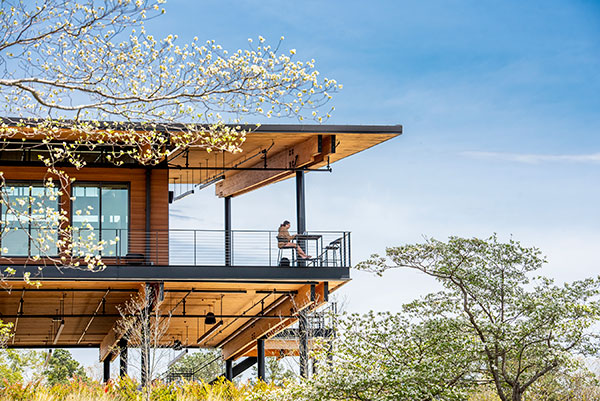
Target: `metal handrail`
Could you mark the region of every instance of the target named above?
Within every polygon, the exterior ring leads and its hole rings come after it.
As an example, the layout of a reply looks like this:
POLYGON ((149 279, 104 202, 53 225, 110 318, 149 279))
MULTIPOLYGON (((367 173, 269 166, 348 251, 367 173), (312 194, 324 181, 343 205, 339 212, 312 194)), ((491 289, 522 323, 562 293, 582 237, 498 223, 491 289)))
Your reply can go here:
MULTIPOLYGON (((167 229, 151 231, 141 231, 115 228, 109 229, 105 228, 101 230, 79 230, 73 233, 71 241, 74 246, 75 256, 83 256, 91 249, 100 254, 107 265, 156 265, 225 266, 229 267, 242 266, 281 266, 281 258, 287 258, 291 267, 350 267, 350 233, 346 231, 308 231, 301 241, 306 253, 313 256, 311 260, 304 261, 298 258, 293 248, 280 249, 277 240, 278 232, 273 230, 247 230, 183 229, 167 229), (98 241, 102 241, 102 249, 97 248, 98 241)), ((0 237, 0 246, 11 241, 6 235, 0 237)), ((35 255, 11 255, 10 251, 6 256, 15 257, 31 257, 35 255)))

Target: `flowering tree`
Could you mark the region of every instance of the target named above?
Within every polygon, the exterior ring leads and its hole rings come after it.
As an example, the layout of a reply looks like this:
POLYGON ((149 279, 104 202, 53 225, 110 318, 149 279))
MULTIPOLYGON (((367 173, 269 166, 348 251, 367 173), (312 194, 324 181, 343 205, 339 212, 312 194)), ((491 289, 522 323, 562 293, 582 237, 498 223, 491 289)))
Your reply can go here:
POLYGON ((600 278, 588 279, 558 286, 550 279, 542 277, 530 278, 531 273, 541 268, 545 260, 537 248, 527 248, 512 239, 507 243, 498 242, 496 235, 486 239, 451 237, 446 243, 432 239, 424 243, 387 248, 386 257, 375 255, 368 261, 360 264, 359 268, 379 274, 394 268, 411 268, 433 277, 443 284, 447 290, 432 294, 407 306, 407 311, 425 321, 450 321, 459 323, 447 327, 439 326, 440 341, 454 342, 458 340, 471 341, 476 352, 471 353, 473 370, 470 376, 490 381, 502 401, 520 401, 525 393, 547 375, 567 367, 571 363, 573 354, 597 356, 600 352, 598 337, 590 328, 600 320, 600 305, 598 301, 600 278))
MULTIPOLYGON (((164 13, 163 0, 42 0, 35 2, 5 0, 0 6, 0 106, 7 117, 0 123, 0 146, 13 151, 35 150, 38 158, 47 168, 45 199, 61 196, 72 179, 59 166, 67 165, 82 169, 86 163, 81 152, 102 148, 105 161, 117 165, 130 162, 154 166, 165 160, 166 156, 183 149, 196 148, 233 152, 238 152, 247 132, 238 123, 246 116, 311 118, 320 122, 330 115, 321 108, 341 86, 334 80, 320 77, 313 61, 295 61, 295 49, 285 52, 280 49, 283 37, 274 48, 260 36, 255 45, 251 40, 247 49, 229 52, 213 41, 201 42, 196 36, 190 43, 180 44, 176 34, 159 39, 146 30, 145 22, 164 13)), ((77 244, 73 242, 73 231, 90 227, 71 227, 60 206, 50 206, 41 200, 13 193, 0 176, 3 221, 15 221, 14 227, 3 226, 2 235, 25 225, 38 224, 31 239, 36 245, 33 257, 40 262, 95 270, 104 267, 98 253, 105 245, 92 236, 77 244), (49 258, 49 249, 61 249, 61 258, 49 258)))

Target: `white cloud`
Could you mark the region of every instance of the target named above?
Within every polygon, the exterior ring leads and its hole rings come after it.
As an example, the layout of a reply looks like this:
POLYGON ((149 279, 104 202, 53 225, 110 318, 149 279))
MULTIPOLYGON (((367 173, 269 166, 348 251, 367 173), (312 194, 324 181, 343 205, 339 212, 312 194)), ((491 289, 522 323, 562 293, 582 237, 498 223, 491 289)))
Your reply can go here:
POLYGON ((537 154, 515 153, 489 152, 475 151, 469 151, 460 153, 465 156, 478 159, 493 160, 506 161, 530 164, 537 164, 550 162, 555 163, 600 163, 600 153, 580 154, 537 154))

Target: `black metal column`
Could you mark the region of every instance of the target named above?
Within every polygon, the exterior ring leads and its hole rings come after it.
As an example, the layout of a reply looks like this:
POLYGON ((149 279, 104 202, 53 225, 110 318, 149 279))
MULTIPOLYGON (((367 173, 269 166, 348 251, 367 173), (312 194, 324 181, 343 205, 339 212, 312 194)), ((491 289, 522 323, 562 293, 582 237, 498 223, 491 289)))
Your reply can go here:
POLYGON ((124 377, 127 375, 128 363, 128 343, 126 338, 121 338, 118 344, 120 352, 120 366, 119 373, 120 377, 124 377))
POLYGON ((106 383, 110 380, 110 355, 106 357, 106 358, 103 362, 103 382, 106 383))
POLYGON ((306 222, 305 199, 305 188, 304 171, 296 171, 296 203, 297 225, 297 229, 298 233, 304 233, 306 230, 306 222))
POLYGON ((233 379, 233 360, 229 359, 225 360, 225 378, 230 381, 234 380, 233 379))
POLYGON ((265 348, 264 339, 258 339, 257 342, 257 369, 258 373, 257 376, 258 380, 265 381, 266 381, 265 374, 265 348))
POLYGON ((308 323, 307 314, 305 311, 301 311, 298 315, 299 331, 299 352, 300 374, 302 378, 308 378, 309 369, 308 371, 309 364, 308 347, 308 323))
MULTIPOLYGON (((296 201, 297 233, 302 234, 306 232, 305 188, 305 179, 303 171, 296 171, 296 201)), ((306 245, 304 240, 298 240, 297 242, 300 247, 306 253, 306 245)), ((298 263, 297 261, 299 267, 305 266, 305 261, 298 257, 298 263)))
POLYGON ((225 214, 224 218, 225 232, 225 266, 232 266, 232 256, 233 252, 232 245, 232 239, 231 210, 231 197, 229 196, 224 198, 224 208, 225 214))

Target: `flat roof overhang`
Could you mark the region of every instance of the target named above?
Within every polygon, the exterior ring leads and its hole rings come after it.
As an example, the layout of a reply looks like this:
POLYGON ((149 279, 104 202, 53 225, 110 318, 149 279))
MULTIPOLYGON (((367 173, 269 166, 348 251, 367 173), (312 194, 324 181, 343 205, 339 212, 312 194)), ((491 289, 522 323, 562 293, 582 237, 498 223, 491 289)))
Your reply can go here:
MULTIPOLYGON (((402 125, 327 125, 305 124, 228 124, 228 128, 239 127, 247 133, 238 153, 216 151, 209 153, 201 146, 184 149, 174 149, 165 164, 169 169, 169 182, 173 184, 192 184, 202 188, 215 183, 216 194, 220 197, 236 196, 291 177, 299 170, 309 171, 322 169, 329 170, 331 164, 402 134, 402 125), (188 170, 196 170, 196 174, 190 174, 188 170)), ((207 125, 173 123, 165 124, 119 123, 117 122, 100 121, 93 123, 96 131, 109 130, 122 131, 131 130, 140 132, 152 130, 161 133, 177 132, 184 130, 205 130, 207 125)), ((26 133, 45 120, 20 118, 1 118, 5 126, 16 127, 26 133)), ((74 140, 78 135, 68 128, 73 125, 73 121, 66 120, 59 123, 65 129, 59 130, 57 140, 74 140)), ((28 139, 35 140, 29 132, 28 139)))

